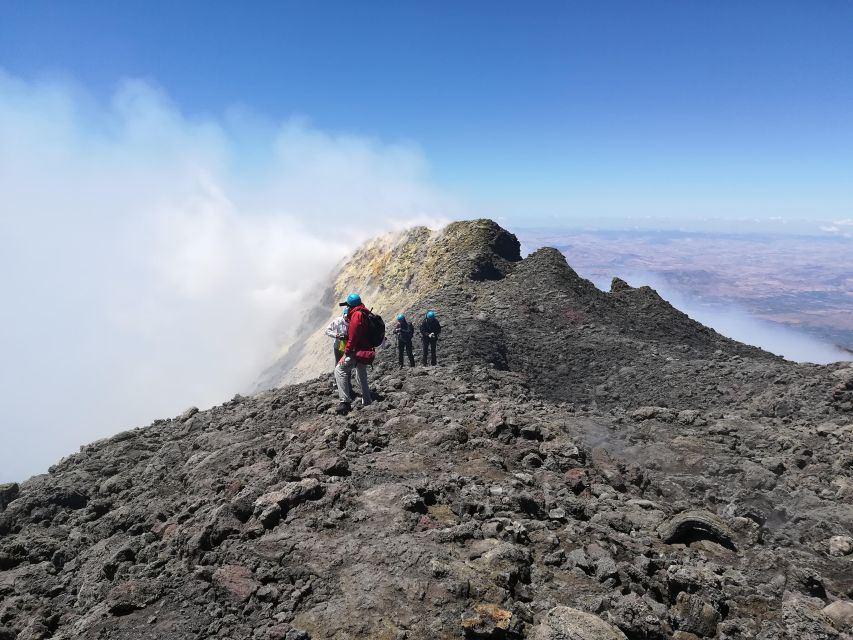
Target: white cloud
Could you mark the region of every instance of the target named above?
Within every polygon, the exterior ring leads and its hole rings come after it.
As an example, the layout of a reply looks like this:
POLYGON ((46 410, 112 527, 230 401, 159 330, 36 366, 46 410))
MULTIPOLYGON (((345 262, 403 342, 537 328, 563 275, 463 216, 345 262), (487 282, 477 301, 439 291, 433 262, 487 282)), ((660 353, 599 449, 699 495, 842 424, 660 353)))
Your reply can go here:
POLYGON ((840 220, 835 220, 830 224, 823 225, 819 227, 820 231, 836 235, 843 238, 853 238, 853 219, 838 219, 840 220))
POLYGON ((160 89, 140 81, 123 82, 107 105, 99 103, 79 87, 56 81, 23 81, 0 72, 0 288, 4 311, 0 318, 0 387, 4 409, 0 424, 0 479, 23 479, 92 439, 176 413, 190 405, 211 405, 247 388, 274 352, 284 330, 300 316, 296 303, 359 241, 393 228, 459 214, 459 205, 429 185, 424 155, 411 144, 387 144, 361 137, 325 133, 298 119, 276 124, 249 112, 236 110, 217 118, 194 118, 182 113, 160 89))

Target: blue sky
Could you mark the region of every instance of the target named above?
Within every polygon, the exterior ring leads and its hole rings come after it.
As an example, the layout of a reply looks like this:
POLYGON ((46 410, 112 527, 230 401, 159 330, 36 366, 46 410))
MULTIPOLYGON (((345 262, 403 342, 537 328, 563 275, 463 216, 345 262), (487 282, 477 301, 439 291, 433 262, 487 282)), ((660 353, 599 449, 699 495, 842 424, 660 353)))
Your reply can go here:
POLYGON ((301 115, 321 130, 417 144, 429 162, 432 182, 462 197, 469 210, 519 224, 661 217, 675 220, 764 218, 830 220, 853 219, 853 4, 845 0, 708 2, 689 1, 651 2, 258 2, 239 5, 225 2, 8 2, 0 5, 0 68, 19 78, 67 77, 98 99, 106 100, 124 78, 141 78, 157 84, 188 117, 217 116, 237 107, 274 121, 301 115))

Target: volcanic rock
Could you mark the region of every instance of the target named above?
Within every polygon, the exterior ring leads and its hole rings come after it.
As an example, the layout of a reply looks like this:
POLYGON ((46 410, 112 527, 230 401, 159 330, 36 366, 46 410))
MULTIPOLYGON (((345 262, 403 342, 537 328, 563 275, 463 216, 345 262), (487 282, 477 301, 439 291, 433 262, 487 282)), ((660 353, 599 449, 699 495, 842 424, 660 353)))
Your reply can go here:
POLYGON ((594 615, 566 606, 558 606, 550 610, 541 624, 535 628, 530 636, 532 640, 627 640, 626 636, 620 631, 594 615))
POLYGON ((853 579, 846 537, 853 528, 853 460, 847 362, 821 366, 792 363, 750 346, 734 342, 691 320, 646 286, 602 292, 576 274, 557 250, 542 248, 521 260, 517 239, 490 221, 474 221, 436 232, 420 229, 369 244, 338 272, 320 314, 306 322, 299 347, 267 373, 263 391, 94 442, 28 481, 0 487, 0 638, 104 639, 273 638, 296 640, 479 638, 778 639, 850 639, 848 615, 853 579), (357 289, 384 317, 436 308, 443 324, 437 367, 398 369, 394 350, 381 348, 369 377, 378 401, 337 417, 326 340, 318 334, 338 294, 357 289), (312 366, 319 375, 285 387, 282 379, 304 379, 312 366), (311 344, 323 351, 314 364, 311 344))
POLYGON ((825 615, 832 620, 838 629, 845 631, 849 631, 853 630, 853 602, 849 601, 839 601, 834 602, 827 606, 822 610, 825 615))

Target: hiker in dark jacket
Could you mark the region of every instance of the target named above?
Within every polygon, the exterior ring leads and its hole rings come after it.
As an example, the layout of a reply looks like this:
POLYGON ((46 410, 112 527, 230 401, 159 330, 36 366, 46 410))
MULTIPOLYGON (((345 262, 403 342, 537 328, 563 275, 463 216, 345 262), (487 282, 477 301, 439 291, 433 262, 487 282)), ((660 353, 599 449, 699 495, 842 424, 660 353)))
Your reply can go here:
POLYGON ((436 366, 436 344, 441 331, 441 326, 434 311, 430 310, 420 325, 420 333, 422 338, 423 350, 423 357, 422 362, 423 366, 427 366, 427 361, 428 349, 431 354, 431 364, 436 366))
POLYGON ((415 360, 413 354, 413 339, 415 331, 414 326, 406 320, 405 315, 401 313, 397 315, 397 324, 392 332, 396 335, 399 365, 403 369, 404 361, 404 350, 407 355, 411 366, 415 367, 415 360))
POLYGON ((349 320, 347 340, 343 355, 335 368, 335 378, 337 385, 340 403, 336 410, 339 415, 348 413, 354 398, 351 381, 352 373, 356 372, 361 392, 363 406, 371 405, 372 399, 368 382, 367 365, 373 362, 375 354, 368 335, 367 316, 368 312, 358 293, 351 293, 345 302, 339 303, 349 309, 349 320))

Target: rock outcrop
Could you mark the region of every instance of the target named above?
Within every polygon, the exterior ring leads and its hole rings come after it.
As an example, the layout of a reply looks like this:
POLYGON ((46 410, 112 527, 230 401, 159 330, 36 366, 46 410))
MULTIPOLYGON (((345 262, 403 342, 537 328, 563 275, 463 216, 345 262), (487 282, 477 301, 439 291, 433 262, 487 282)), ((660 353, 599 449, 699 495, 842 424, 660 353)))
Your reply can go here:
POLYGON ((516 237, 488 219, 453 223, 438 231, 417 227, 395 234, 390 234, 371 241, 357 251, 339 268, 330 285, 316 303, 312 304, 300 324, 300 329, 276 361, 260 378, 256 387, 261 390, 310 379, 327 370, 332 344, 322 331, 340 311, 336 304, 352 291, 358 291, 373 310, 390 320, 400 310, 408 308, 411 302, 428 298, 443 287, 459 287, 468 283, 504 278, 521 258, 519 242, 516 237))
MULTIPOLYGON (((846 362, 824 367, 797 365, 727 339, 685 317, 648 288, 597 290, 573 272, 559 252, 543 249, 520 261, 513 238, 491 222, 454 226, 441 255, 439 236, 428 232, 406 252, 432 246, 402 265, 382 257, 371 281, 379 292, 426 276, 413 268, 434 256, 435 287, 415 286, 421 297, 401 303, 410 312, 436 307, 446 327, 439 346, 440 367, 398 370, 392 350, 382 351, 370 373, 377 402, 337 417, 330 374, 177 416, 82 447, 41 476, 0 488, 0 638, 112 639, 259 638, 299 640, 478 638, 779 639, 849 639, 853 593, 853 426, 846 385, 853 370, 846 362)), ((342 287, 370 290, 345 277, 342 287)))

